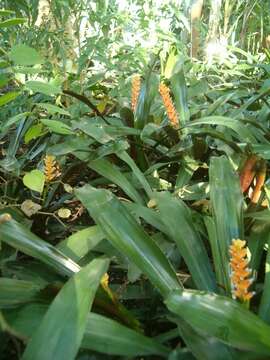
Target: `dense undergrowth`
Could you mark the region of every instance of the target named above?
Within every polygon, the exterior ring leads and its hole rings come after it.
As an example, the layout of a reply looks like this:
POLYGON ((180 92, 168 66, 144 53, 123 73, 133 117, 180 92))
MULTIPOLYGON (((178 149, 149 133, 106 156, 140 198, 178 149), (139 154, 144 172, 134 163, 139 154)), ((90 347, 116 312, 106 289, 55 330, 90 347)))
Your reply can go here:
MULTIPOLYGON (((67 72, 64 77, 44 49, 13 41, 8 29, 24 28, 24 20, 7 11, 1 11, 3 35, 0 84, 1 88, 0 231, 0 350, 2 359, 121 359, 125 358, 212 359, 270 359, 270 319, 269 236, 270 224, 268 170, 270 155, 269 118, 270 114, 269 61, 267 57, 230 47, 226 63, 191 60, 180 46, 169 37, 166 51, 156 51, 146 63, 138 54, 124 74, 114 76, 110 68, 106 74, 92 73, 91 65, 83 72, 67 72)), ((79 60, 86 66, 84 53, 79 60)))

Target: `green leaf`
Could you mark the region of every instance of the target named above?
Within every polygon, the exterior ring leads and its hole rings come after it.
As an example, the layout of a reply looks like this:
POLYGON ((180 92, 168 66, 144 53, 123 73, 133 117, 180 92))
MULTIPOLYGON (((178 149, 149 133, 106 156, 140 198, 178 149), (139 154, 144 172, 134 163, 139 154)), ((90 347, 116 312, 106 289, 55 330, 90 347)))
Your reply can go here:
POLYGON ((35 93, 35 92, 39 92, 43 94, 51 96, 51 95, 55 95, 61 93, 61 88, 55 85, 39 81, 27 81, 25 85, 26 87, 35 93))
POLYGON ((209 293, 192 290, 187 291, 173 291, 166 300, 165 302, 169 309, 171 311, 183 318, 186 322, 206 336, 214 337, 231 346, 241 349, 270 355, 270 345, 269 341, 270 335, 270 327, 257 316, 235 301, 226 297, 209 293))
POLYGON ((235 136, 240 140, 244 142, 247 142, 256 143, 257 141, 253 134, 247 126, 242 122, 237 119, 229 118, 231 117, 217 116, 210 116, 208 117, 204 117, 198 120, 193 121, 188 123, 185 127, 192 127, 200 125, 207 125, 205 124, 214 125, 219 125, 230 128, 231 129, 235 132, 235 136))
POLYGON ((0 97, 0 106, 2 106, 12 101, 20 95, 20 92, 10 92, 5 94, 1 96, 0 97))
POLYGON ((72 259, 72 260, 77 261, 81 259, 84 256, 101 241, 105 238, 104 234, 98 226, 92 226, 85 229, 78 231, 70 236, 66 239, 57 244, 57 248, 72 259))
POLYGON ((53 301, 45 315, 40 325, 35 332, 27 346, 22 358, 23 360, 34 359, 47 360, 74 359, 80 347, 87 321, 87 315, 92 305, 96 291, 99 285, 102 276, 106 271, 109 263, 107 259, 95 259, 89 264, 71 278, 64 286, 53 301))
POLYGON ((134 213, 135 217, 144 219, 147 223, 151 225, 157 229, 161 232, 166 233, 167 229, 166 227, 161 220, 161 218, 160 214, 156 211, 145 206, 135 203, 128 202, 124 205, 133 215, 134 213))
POLYGON ((26 22, 28 20, 24 18, 11 18, 13 19, 8 19, 1 22, 0 23, 0 29, 22 24, 26 22))
POLYGON ((98 351, 109 355, 112 354, 126 356, 133 356, 131 357, 154 354, 166 357, 168 354, 168 349, 152 339, 134 331, 112 320, 100 315, 92 313, 88 316, 88 320, 82 344, 82 347, 86 349, 98 351))
POLYGON ((187 96, 187 87, 183 68, 181 68, 181 70, 173 75, 170 80, 171 80, 172 90, 174 94, 174 100, 177 112, 178 112, 179 116, 180 126, 181 126, 189 122, 190 117, 190 113, 188 105, 187 96))
POLYGON ((102 144, 105 144, 113 140, 115 139, 105 130, 107 130, 107 126, 103 121, 99 119, 96 119, 89 121, 88 117, 87 119, 84 118, 79 121, 74 123, 74 126, 82 131, 86 134, 93 138, 97 141, 102 144))
POLYGON ((43 134, 43 125, 41 124, 37 124, 30 127, 25 134, 24 139, 24 140, 27 145, 30 141, 39 137, 43 134))
POLYGON ((55 114, 57 113, 63 115, 70 116, 70 113, 66 110, 58 106, 52 104, 46 103, 37 103, 36 105, 46 110, 50 114, 55 114))
POLYGON ((98 190, 86 184, 84 187, 75 190, 75 194, 82 203, 87 209, 95 221, 100 227, 108 240, 122 253, 144 273, 148 276, 150 280, 159 290, 164 295, 168 294, 172 289, 181 287, 171 265, 159 248, 128 211, 113 194, 106 190, 98 190))
POLYGON ((34 191, 41 193, 43 192, 43 190, 45 182, 45 177, 43 173, 39 170, 32 170, 32 171, 25 174, 23 178, 23 182, 26 187, 34 191))
POLYGON ((29 281, 26 281, 9 278, 5 278, 1 277, 0 280, 0 308, 9 308, 14 307, 37 299, 37 295, 41 288, 37 285, 29 281))
POLYGON ((15 14, 15 12, 11 10, 1 9, 0 12, 0 16, 6 16, 15 14))
POLYGON ((153 192, 149 184, 144 175, 140 170, 133 159, 130 157, 126 151, 122 151, 117 153, 117 156, 127 164, 131 169, 134 175, 138 180, 144 189, 150 200, 152 198, 153 192))
POLYGON ((267 255, 265 263, 265 276, 263 292, 259 308, 259 315, 263 320, 269 324, 270 324, 270 300, 269 302, 270 294, 270 240, 269 231, 268 233, 268 248, 267 255))
POLYGON ((65 135, 69 135, 74 134, 74 133, 69 126, 62 122, 57 120, 46 119, 42 119, 39 121, 48 127, 50 131, 60 134, 65 135))
POLYGON ((7 122, 3 124, 3 129, 5 130, 11 126, 12 125, 18 122, 23 119, 24 119, 32 113, 29 112, 23 112, 25 113, 18 114, 8 119, 7 122))
POLYGON ((235 350, 216 339, 207 335, 203 335, 190 326, 186 321, 181 318, 175 320, 178 325, 178 329, 181 336, 185 342, 187 346, 191 351, 196 358, 196 359, 219 360, 239 360, 239 357, 236 357, 234 353, 235 350))
POLYGON ((153 101, 156 94, 156 89, 158 86, 158 81, 157 76, 152 73, 152 67, 154 64, 154 60, 151 67, 151 64, 145 76, 145 80, 143 82, 141 86, 140 92, 135 113, 135 128, 140 129, 141 129, 148 123, 149 119, 150 109, 153 101))
MULTIPOLYGON (((233 239, 243 239, 243 196, 241 191, 239 178, 233 170, 229 160, 224 156, 220 157, 212 157, 210 163, 209 175, 210 181, 210 197, 218 242, 217 246, 218 246, 219 257, 215 262, 221 269, 216 269, 217 273, 222 275, 222 279, 218 279, 218 283, 222 285, 226 290, 229 295, 231 287, 229 261, 230 261, 229 248, 233 239)), ((212 249, 213 254, 216 254, 217 248, 212 249)))
MULTIPOLYGON (((167 348, 161 345, 156 341, 124 326, 116 321, 95 313, 88 313, 87 318, 87 322, 81 346, 82 348, 98 352, 109 355, 113 355, 133 357, 154 354, 166 357, 168 353, 167 348)), ((14 310, 5 311, 4 315, 9 325, 14 330, 22 336, 29 337, 35 332, 46 312, 48 307, 42 304, 30 304, 32 305, 27 305, 15 312, 14 310)))
POLYGON ((34 234, 23 225, 14 220, 10 220, 1 224, 0 229, 0 235, 1 241, 6 243, 24 253, 35 258, 48 265, 62 275, 66 275, 70 276, 79 271, 80 270, 80 266, 63 254, 63 253, 47 242, 44 241, 34 234))
POLYGON ((223 270, 221 266, 222 262, 222 254, 220 250, 219 240, 217 234, 216 229, 215 222, 213 218, 209 216, 205 216, 207 217, 204 217, 204 222, 207 230, 209 242, 211 247, 212 255, 214 264, 215 272, 218 284, 221 284, 224 278, 223 270))
POLYGON ((39 74, 41 71, 40 67, 25 66, 21 66, 19 65, 15 67, 14 68, 14 72, 20 74, 30 74, 32 75, 39 74))
POLYGON ((198 289, 212 291, 216 290, 216 286, 214 274, 211 268, 207 253, 201 238, 198 232, 194 226, 194 219, 192 219, 190 212, 182 200, 177 199, 169 193, 165 192, 161 193, 156 193, 154 197, 160 212, 160 217, 167 230, 166 232, 172 240, 176 243, 180 253, 183 257, 191 274, 192 278, 198 289), (179 223, 180 224, 180 230, 179 231, 179 223))
POLYGON ((21 45, 16 45, 12 47, 10 52, 9 55, 10 59, 17 65, 27 66, 30 65, 41 64, 45 61, 44 60, 36 50, 26 45, 20 44, 21 45))
POLYGON ((120 169, 113 164, 111 164, 108 160, 104 159, 97 159, 92 161, 88 162, 88 166, 95 171, 106 178, 107 178, 111 181, 116 184, 134 201, 142 204, 143 202, 140 195, 130 182, 121 171, 120 169))

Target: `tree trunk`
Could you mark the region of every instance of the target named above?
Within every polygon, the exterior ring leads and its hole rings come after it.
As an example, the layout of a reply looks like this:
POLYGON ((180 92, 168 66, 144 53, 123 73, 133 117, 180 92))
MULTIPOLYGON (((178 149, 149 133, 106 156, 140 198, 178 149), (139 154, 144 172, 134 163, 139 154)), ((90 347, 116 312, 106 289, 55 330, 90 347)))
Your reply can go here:
POLYGON ((198 55, 198 51, 200 43, 200 30, 199 28, 202 11, 203 5, 203 0, 195 0, 192 5, 191 8, 191 57, 196 59, 198 55))

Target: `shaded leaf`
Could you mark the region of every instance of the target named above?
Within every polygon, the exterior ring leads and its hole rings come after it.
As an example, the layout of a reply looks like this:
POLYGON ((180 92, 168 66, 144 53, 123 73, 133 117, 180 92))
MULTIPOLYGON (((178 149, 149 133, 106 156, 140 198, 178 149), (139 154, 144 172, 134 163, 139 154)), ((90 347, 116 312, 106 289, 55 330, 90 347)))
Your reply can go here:
POLYGON ((53 301, 42 320, 40 325, 34 333, 28 344, 22 357, 23 360, 32 359, 48 360, 67 359, 73 360, 80 347, 87 321, 87 315, 92 305, 96 291, 99 285, 102 275, 106 272, 108 265, 108 260, 104 259, 95 259, 89 264, 76 274, 66 283, 53 301))
POLYGON ((87 209, 96 222, 96 224, 100 226, 106 237, 119 251, 129 258, 142 272, 146 274, 163 295, 168 294, 168 292, 175 288, 179 288, 180 286, 173 268, 160 249, 126 209, 113 194, 106 190, 98 190, 86 184, 84 187, 75 190, 75 194, 87 209))
POLYGON ((269 341, 270 333, 270 327, 257 316, 232 299, 222 296, 209 293, 192 290, 184 291, 173 291, 165 301, 170 311, 174 312, 181 317, 194 328, 199 330, 203 335, 215 337, 225 343, 240 349, 258 352, 264 354, 270 355, 270 345, 269 341))
POLYGON ((12 47, 10 52, 9 55, 10 59, 17 65, 21 65, 25 66, 29 65, 42 64, 44 61, 41 55, 34 49, 26 45, 20 44, 21 45, 16 45, 12 47))

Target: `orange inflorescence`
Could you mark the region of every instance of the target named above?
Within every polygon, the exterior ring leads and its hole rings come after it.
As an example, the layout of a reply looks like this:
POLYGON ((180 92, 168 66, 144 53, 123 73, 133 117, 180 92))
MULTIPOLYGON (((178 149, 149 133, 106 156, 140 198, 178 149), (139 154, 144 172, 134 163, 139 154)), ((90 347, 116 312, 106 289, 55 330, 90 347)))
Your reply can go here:
POLYGON ((131 103, 132 111, 135 112, 139 95, 141 87, 141 79, 139 75, 135 75, 132 80, 132 86, 131 103))
POLYGON ((168 87, 163 83, 161 83, 159 87, 159 91, 161 96, 163 100, 164 106, 165 106, 168 117, 173 127, 177 128, 178 126, 179 121, 178 120, 178 115, 175 108, 171 98, 170 95, 170 91, 168 87))
POLYGON ((242 301, 246 301, 250 300, 253 295, 253 292, 250 292, 248 289, 252 282, 252 280, 250 277, 252 271, 248 268, 247 249, 245 246, 246 245, 246 241, 238 239, 233 239, 230 248, 229 252, 231 256, 230 264, 232 273, 231 275, 232 289, 233 287, 232 293, 234 297, 242 301))
POLYGON ((256 164, 258 160, 258 157, 255 155, 251 155, 246 161, 242 170, 241 169, 240 178, 240 183, 242 191, 243 192, 247 191, 252 182, 253 179, 256 174, 256 164))
POLYGON ((46 155, 44 159, 44 171, 46 182, 49 182, 53 180, 59 176, 60 174, 59 166, 55 159, 55 157, 51 155, 46 155))

